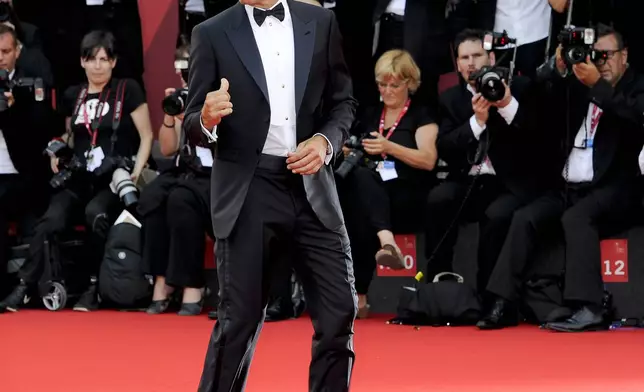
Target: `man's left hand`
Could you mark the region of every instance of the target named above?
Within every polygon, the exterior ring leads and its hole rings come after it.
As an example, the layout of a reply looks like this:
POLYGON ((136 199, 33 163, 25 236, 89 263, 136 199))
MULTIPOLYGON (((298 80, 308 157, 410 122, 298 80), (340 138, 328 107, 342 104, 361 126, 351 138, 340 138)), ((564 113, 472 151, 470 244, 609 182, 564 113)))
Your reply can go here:
POLYGON ((587 56, 585 63, 574 64, 572 68, 575 75, 579 81, 588 87, 592 87, 598 82, 601 77, 601 75, 595 64, 591 62, 590 57, 591 56, 587 56))
POLYGON ((372 132, 369 134, 375 138, 365 139, 363 141, 363 145, 366 152, 371 155, 387 154, 389 150, 390 142, 383 136, 378 132, 372 132))
POLYGON ((289 152, 286 162, 287 164, 287 168, 296 174, 309 175, 317 173, 321 167, 325 164, 326 153, 327 149, 327 141, 324 137, 317 135, 299 144, 295 152, 289 152))

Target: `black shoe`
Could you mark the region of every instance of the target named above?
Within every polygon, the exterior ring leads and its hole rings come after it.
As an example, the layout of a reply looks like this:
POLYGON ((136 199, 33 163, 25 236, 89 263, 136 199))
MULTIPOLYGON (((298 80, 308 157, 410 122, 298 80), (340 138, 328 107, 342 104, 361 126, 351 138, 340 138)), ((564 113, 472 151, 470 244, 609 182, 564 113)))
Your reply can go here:
POLYGON ((290 298, 284 299, 279 297, 271 301, 268 306, 266 310, 266 314, 265 321, 270 322, 286 320, 292 318, 294 315, 294 310, 290 298))
POLYGON ((217 310, 213 310, 213 311, 208 312, 208 318, 211 320, 217 320, 218 316, 217 310))
POLYGON ((476 324, 479 329, 484 330, 488 330, 501 329, 506 327, 517 326, 519 321, 518 311, 514 305, 505 299, 497 298, 492 305, 490 311, 485 316, 485 317, 476 324))
POLYGON ((203 300, 200 301, 196 303, 182 303, 180 309, 178 313, 179 316, 196 316, 201 314, 203 307, 203 300))
POLYGON ((74 311, 91 312, 89 311, 97 310, 99 305, 97 289, 97 285, 93 282, 82 295, 76 304, 73 308, 74 311))
POLYGON ((576 312, 567 320, 560 322, 547 323, 543 328, 560 332, 576 332, 597 331, 608 330, 610 326, 610 321, 607 317, 607 313, 605 309, 601 309, 598 307, 588 306, 584 306, 576 312))
POLYGON ((14 289, 0 304, 0 308, 3 308, 11 312, 17 312, 21 306, 28 304, 31 298, 27 295, 28 291, 28 286, 25 282, 21 281, 14 289))
POLYGON ((166 300, 153 300, 149 306, 146 311, 147 314, 161 314, 166 312, 169 306, 170 300, 168 299, 164 299, 166 300))

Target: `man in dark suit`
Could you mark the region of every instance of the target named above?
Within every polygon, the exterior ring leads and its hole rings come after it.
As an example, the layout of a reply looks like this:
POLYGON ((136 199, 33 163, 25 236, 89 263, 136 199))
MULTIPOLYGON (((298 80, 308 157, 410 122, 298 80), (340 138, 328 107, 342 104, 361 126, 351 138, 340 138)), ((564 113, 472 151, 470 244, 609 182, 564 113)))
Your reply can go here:
POLYGON ((303 283, 315 331, 309 384, 311 391, 347 391, 354 359, 352 335, 357 302, 349 245, 330 164, 335 154, 340 153, 354 117, 356 103, 351 96, 351 83, 342 53, 341 39, 333 13, 322 8, 290 0, 242 0, 238 4, 197 26, 193 29, 188 102, 184 125, 186 133, 194 138, 205 137, 216 144, 211 183, 212 210, 221 296, 217 322, 212 333, 199 391, 243 391, 258 335, 263 322, 275 251, 285 244, 295 252, 295 268, 303 283))
MULTIPOLYGON (((46 206, 48 191, 48 160, 42 153, 47 143, 56 132, 60 132, 64 127, 62 118, 55 118, 48 91, 42 101, 36 101, 33 89, 25 87, 15 87, 8 96, 3 97, 7 107, 0 111, 0 300, 7 294, 4 290, 13 286, 4 280, 7 267, 8 248, 9 244, 8 231, 9 222, 15 220, 20 224, 21 234, 27 237, 31 229, 30 225, 46 206)), ((0 69, 9 73, 9 79, 13 81, 23 78, 41 76, 30 74, 15 65, 21 53, 15 30, 5 25, 0 25, 0 50, 3 54, 0 58, 0 69)), ((0 309, 5 307, 0 301, 0 309)))
POLYGON ((524 78, 516 77, 501 99, 492 102, 483 97, 475 82, 470 80, 470 76, 483 67, 494 64, 494 53, 485 51, 482 42, 482 32, 478 30, 465 30, 456 37, 454 46, 457 52, 457 66, 462 78, 461 83, 444 92, 440 98, 440 121, 437 145, 440 158, 447 163, 449 173, 446 181, 432 190, 429 196, 426 221, 428 271, 427 275, 430 282, 438 272, 452 271, 452 252, 456 239, 455 225, 464 221, 479 222, 478 272, 477 287, 480 291, 485 287, 504 241, 514 211, 528 202, 539 188, 539 181, 535 179, 530 157, 533 153, 533 139, 537 139, 524 129, 531 112, 532 105, 526 103, 522 94, 528 82, 524 78))
POLYGON ((487 290, 497 297, 497 305, 490 310, 482 325, 489 328, 506 326, 504 320, 509 305, 516 301, 521 284, 525 267, 543 235, 562 225, 565 238, 566 265, 564 299, 575 312, 567 321, 547 324, 547 328, 559 331, 581 331, 607 329, 611 320, 604 306, 604 291, 601 272, 600 235, 612 226, 628 224, 641 200, 638 177, 640 173, 638 159, 644 140, 644 79, 628 68, 628 54, 621 35, 611 28, 600 24, 596 33, 598 40, 594 48, 607 52, 608 59, 595 64, 589 61, 568 68, 557 53, 557 66, 559 73, 570 76, 556 80, 548 97, 547 122, 540 127, 548 136, 551 147, 543 152, 542 168, 553 181, 551 193, 540 198, 516 213, 496 269, 487 290))

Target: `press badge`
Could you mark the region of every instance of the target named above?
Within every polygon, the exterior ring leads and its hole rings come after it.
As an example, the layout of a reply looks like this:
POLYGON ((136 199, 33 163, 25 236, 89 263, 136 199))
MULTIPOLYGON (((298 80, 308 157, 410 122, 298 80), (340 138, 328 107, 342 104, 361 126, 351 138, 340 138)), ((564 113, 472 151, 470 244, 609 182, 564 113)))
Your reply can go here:
POLYGON ((395 179, 398 177, 395 167, 395 162, 391 161, 382 161, 378 163, 377 169, 383 181, 387 181, 395 179))
POLYGON ((101 147, 94 147, 91 151, 84 153, 87 161, 87 166, 86 164, 87 171, 92 172, 96 170, 97 168, 101 166, 102 162, 105 157, 104 153, 101 147))

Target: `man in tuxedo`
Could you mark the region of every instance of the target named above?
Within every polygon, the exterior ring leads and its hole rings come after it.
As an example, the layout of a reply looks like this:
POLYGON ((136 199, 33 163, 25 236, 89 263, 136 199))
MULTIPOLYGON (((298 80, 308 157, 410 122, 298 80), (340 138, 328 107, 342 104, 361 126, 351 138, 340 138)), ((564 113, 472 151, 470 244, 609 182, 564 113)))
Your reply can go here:
POLYGON ((607 329, 611 321, 604 306, 604 290, 601 271, 600 235, 616 224, 623 228, 641 203, 638 157, 644 141, 644 79, 628 68, 628 55, 621 34, 603 24, 596 29, 597 41, 594 48, 605 52, 608 58, 597 63, 588 62, 567 67, 558 48, 557 55, 557 69, 565 78, 558 76, 547 99, 547 123, 540 127, 548 136, 551 148, 544 151, 543 169, 552 180, 552 191, 515 213, 507 239, 487 290, 497 297, 496 307, 491 309, 481 325, 488 328, 505 326, 509 307, 517 299, 526 265, 543 235, 562 225, 565 238, 565 251, 566 263, 564 299, 575 313, 566 321, 549 323, 545 326, 552 330, 577 332, 590 330, 607 329))
POLYGON ((481 290, 485 287, 504 241, 514 211, 531 200, 540 187, 531 163, 537 133, 531 134, 524 129, 529 122, 533 107, 524 97, 528 80, 517 76, 500 100, 490 101, 481 94, 475 81, 470 80, 470 76, 485 66, 494 65, 494 53, 484 51, 481 31, 467 29, 457 35, 454 46, 457 53, 457 66, 462 78, 461 83, 444 92, 440 97, 440 121, 437 145, 439 156, 446 162, 449 171, 447 180, 432 190, 429 196, 426 219, 427 257, 428 258, 427 275, 430 282, 437 273, 452 270, 452 252, 456 239, 456 225, 462 222, 479 222, 478 266, 477 288, 481 290))
POLYGON ((295 268, 303 283, 315 332, 309 382, 310 391, 347 391, 354 361, 353 328, 357 301, 348 239, 338 199, 331 163, 335 155, 340 152, 354 118, 356 104, 351 95, 351 83, 342 52, 340 35, 332 11, 291 0, 242 0, 237 4, 194 28, 190 60, 189 95, 184 125, 186 133, 193 138, 205 137, 216 144, 211 183, 212 212, 220 290, 218 320, 213 331, 200 384, 199 391, 243 391, 258 335, 263 323, 270 279, 277 250, 286 245, 294 251, 295 268))

